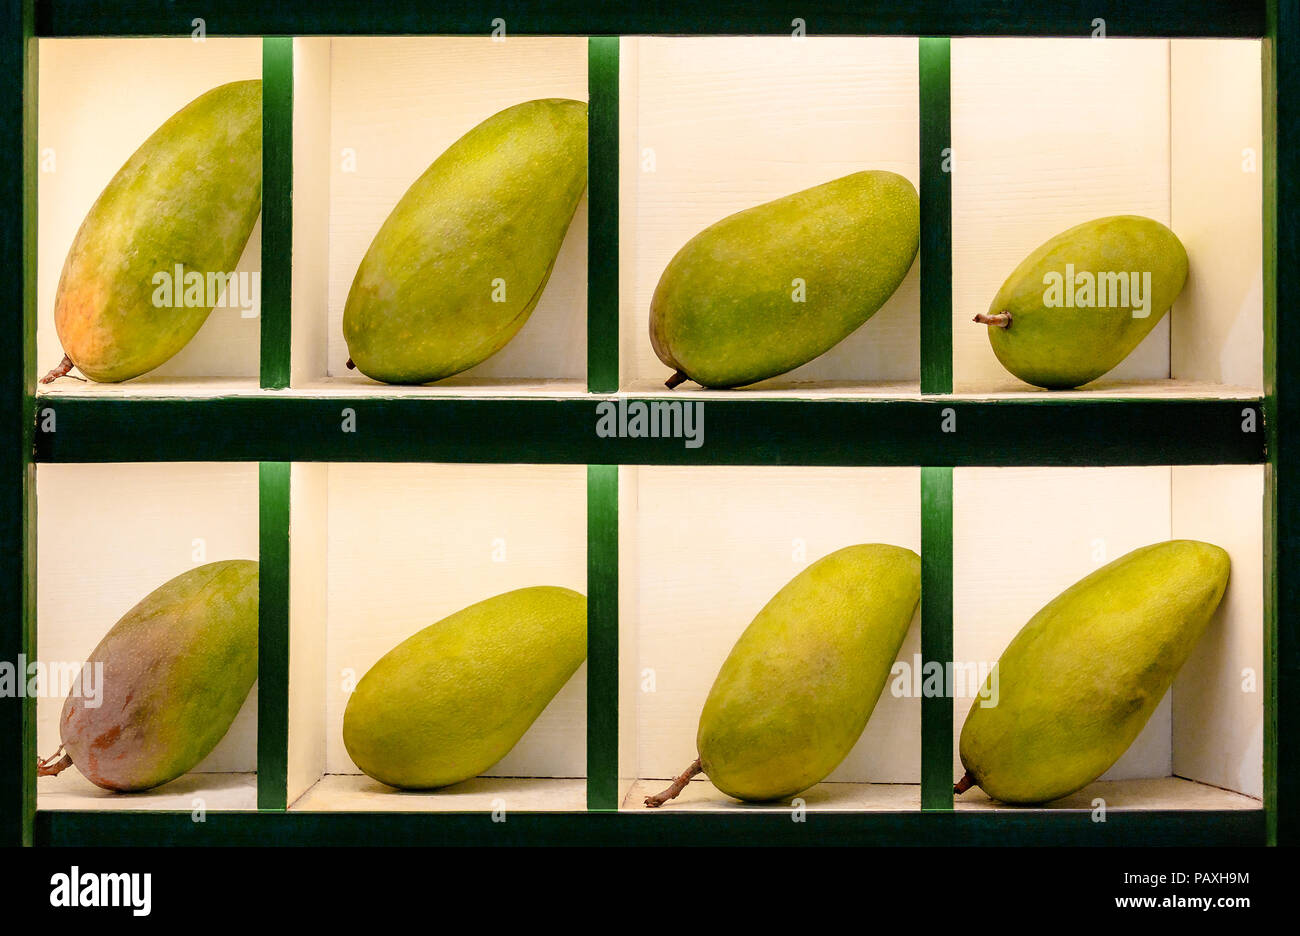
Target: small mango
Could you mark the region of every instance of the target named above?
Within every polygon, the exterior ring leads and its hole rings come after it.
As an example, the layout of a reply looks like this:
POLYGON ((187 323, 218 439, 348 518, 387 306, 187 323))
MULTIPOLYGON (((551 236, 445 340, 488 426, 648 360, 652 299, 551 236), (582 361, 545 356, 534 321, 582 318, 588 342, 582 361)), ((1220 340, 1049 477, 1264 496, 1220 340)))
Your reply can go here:
POLYGON ((512 106, 483 121, 450 146, 409 188, 380 228, 358 268, 345 305, 343 328, 352 366, 373 379, 392 384, 419 384, 443 379, 473 367, 504 347, 524 325, 542 294, 587 182, 587 104, 575 100, 541 99, 512 106))
POLYGON ((88 666, 102 665, 102 675, 94 684, 103 694, 96 700, 82 672, 64 704, 59 723, 64 755, 49 758, 40 765, 38 776, 55 775, 73 764, 88 780, 105 789, 126 792, 151 789, 183 775, 201 762, 226 734, 258 676, 258 563, 247 559, 208 563, 173 578, 146 596, 118 621, 89 656, 88 666))
POLYGON ((1052 238, 1030 254, 1006 280, 985 314, 977 315, 974 320, 986 325, 993 351, 1005 368, 1021 380, 1046 389, 1073 389, 1096 379, 1117 366, 1156 326, 1181 292, 1188 274, 1188 254, 1176 235, 1163 224, 1141 216, 1110 216, 1083 223, 1052 238))
POLYGON ((670 389, 688 378, 708 388, 739 387, 788 372, 826 352, 866 322, 895 292, 913 263, 919 244, 919 198, 913 185, 902 176, 887 171, 863 171, 730 215, 697 234, 678 251, 663 272, 653 296, 650 313, 650 341, 659 359, 676 372, 666 383, 670 389))
POLYGON ((1231 564, 1227 552, 1211 543, 1175 539, 1136 549, 1076 582, 1035 614, 1005 649, 996 666, 997 691, 994 695, 992 673, 982 692, 996 703, 985 708, 978 700, 970 710, 960 735, 960 759, 967 772, 954 789, 959 793, 977 783, 991 798, 1012 804, 1039 804, 1065 797, 1092 782, 1114 764, 1141 732, 1209 623, 1226 589, 1231 564))
POLYGON ((433 789, 475 777, 505 757, 586 658, 586 598, 566 588, 539 586, 515 590, 481 601, 423 629, 387 653, 360 679, 345 708, 342 737, 348 754, 363 772, 384 784, 401 789, 433 789))
POLYGON ((151 371, 179 352, 203 325, 236 267, 261 210, 262 160, 261 80, 231 82, 206 92, 172 116, 139 147, 107 185, 82 223, 65 261, 55 300, 55 326, 65 353, 64 361, 41 380, 46 384, 76 368, 96 382, 120 382, 151 371))
POLYGON ((736 643, 720 669, 702 710, 697 736, 699 759, 664 792, 645 799, 654 808, 679 794, 693 774, 703 772, 720 791, 742 800, 760 802, 787 799, 826 778, 854 747, 878 701, 914 615, 920 597, 920 558, 913 551, 892 545, 868 544, 846 547, 818 560, 785 585, 760 611, 736 643))

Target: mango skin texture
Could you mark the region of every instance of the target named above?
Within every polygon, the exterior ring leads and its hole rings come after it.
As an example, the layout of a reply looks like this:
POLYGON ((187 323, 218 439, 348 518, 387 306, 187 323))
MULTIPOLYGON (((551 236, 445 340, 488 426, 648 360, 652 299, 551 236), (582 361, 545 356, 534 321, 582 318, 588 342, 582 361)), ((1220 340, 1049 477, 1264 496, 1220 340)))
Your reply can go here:
POLYGON ((960 736, 960 760, 988 796, 1009 804, 1042 804, 1073 793, 1100 777, 1125 751, 1142 730, 1213 616, 1227 585, 1231 560, 1222 548, 1198 541, 1174 540, 1137 549, 1083 578, 1035 614, 1008 646, 998 661, 999 697, 995 707, 972 706, 960 736))
POLYGON ((187 273, 233 273, 261 210, 262 157, 261 80, 247 80, 221 85, 196 98, 161 125, 126 162, 97 199, 80 228, 65 261, 55 300, 55 326, 64 351, 85 376, 98 382, 118 382, 144 374, 170 359, 188 343, 210 314, 211 305, 154 305, 155 275, 163 272, 174 279, 175 265, 182 264, 187 273))
POLYGON ((1120 364, 1161 320, 1183 288, 1188 274, 1188 253, 1174 233, 1159 222, 1140 216, 1110 216, 1080 224, 1054 237, 1030 254, 1009 276, 990 305, 989 313, 1011 312, 1011 327, 988 326, 989 337, 994 353, 1006 369, 1025 382, 1047 389, 1073 389, 1096 379, 1120 364), (1135 319, 1131 294, 1129 304, 1109 308, 1049 307, 1044 304, 1044 276, 1053 271, 1065 277, 1067 263, 1073 264, 1075 273, 1151 273, 1151 301, 1148 315, 1135 319))
POLYGON ((418 632, 385 655, 365 674, 348 701, 343 719, 343 739, 348 754, 362 771, 384 784, 401 789, 435 789, 478 776, 507 754, 586 658, 586 597, 566 588, 539 586, 515 590, 476 603, 418 632))
POLYGON ((891 297, 910 269, 919 246, 919 198, 909 180, 887 171, 863 171, 733 214, 710 226, 687 242, 669 262, 653 294, 650 313, 650 340, 659 360, 704 386, 718 388, 739 387, 785 373, 821 355, 861 326, 891 297), (796 278, 805 281, 804 301, 795 301, 796 278))
POLYGON ((88 780, 103 788, 122 792, 148 790, 183 775, 205 758, 228 731, 257 678, 258 640, 258 562, 246 560, 210 562, 173 578, 145 597, 117 622, 91 654, 88 662, 103 664, 102 705, 90 709, 76 691, 67 697, 60 718, 61 739, 74 764, 88 780))
POLYGON ((587 104, 567 99, 543 99, 517 104, 485 120, 449 147, 405 193, 377 233, 356 273, 344 310, 343 332, 353 364, 367 377, 390 384, 419 384, 443 379, 473 367, 501 349, 523 327, 542 294, 587 182, 587 104), (500 301, 499 282, 504 282, 505 301, 500 301))
POLYGON ((757 802, 786 799, 824 779, 856 744, 879 698, 915 612, 920 596, 920 558, 910 550, 890 545, 868 544, 846 547, 818 560, 785 585, 762 609, 737 642, 719 671, 701 714, 696 742, 703 770, 718 789, 738 799, 757 802))

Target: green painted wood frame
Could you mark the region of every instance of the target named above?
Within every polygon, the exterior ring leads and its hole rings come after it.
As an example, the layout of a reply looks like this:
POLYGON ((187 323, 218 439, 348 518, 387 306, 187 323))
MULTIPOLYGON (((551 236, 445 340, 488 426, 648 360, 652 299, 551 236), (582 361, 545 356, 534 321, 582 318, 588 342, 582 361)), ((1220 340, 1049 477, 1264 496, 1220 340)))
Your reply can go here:
MULTIPOLYGON (((35 655, 35 462, 229 460, 260 461, 261 587, 258 814, 217 813, 199 827, 185 813, 35 812, 33 700, 0 698, 0 814, 0 843, 115 844, 440 842, 641 844, 660 841, 804 842, 785 816, 674 814, 649 822, 617 812, 618 464, 922 465, 923 543, 922 654, 928 662, 952 656, 952 468, 967 465, 1266 464, 1267 631, 1265 809, 1240 812, 1143 812, 1116 815, 1102 827, 1070 811, 973 814, 951 810, 952 706, 948 699, 922 700, 922 813, 819 816, 819 842, 900 844, 935 841, 1106 844, 1241 844, 1300 841, 1300 790, 1279 764, 1296 765, 1300 666, 1296 627, 1283 612, 1300 607, 1300 574, 1282 562, 1300 530, 1300 504, 1278 496, 1295 479, 1297 458, 1278 426, 1295 422, 1296 394, 1285 377, 1298 355, 1278 311, 1295 301, 1295 236, 1278 214, 1296 200, 1286 165, 1294 164, 1297 13, 1282 4, 1152 2, 1139 15, 1120 3, 1093 4, 1109 35, 1264 36, 1266 393, 1264 400, 960 400, 942 396, 951 391, 951 196, 949 171, 949 35, 1079 35, 1096 25, 1078 22, 1077 4, 827 3, 804 25, 811 34, 940 34, 920 41, 922 248, 922 399, 889 401, 725 399, 708 401, 708 445, 694 451, 671 439, 601 439, 594 432, 599 396, 531 400, 330 398, 254 393, 211 399, 104 399, 35 397, 36 36, 188 34, 168 0, 0 1, 0 79, 8 91, 0 110, 11 165, 0 248, 11 269, 23 269, 23 287, 0 312, 4 328, 22 339, 0 347, 0 414, 20 445, 0 450, 0 661, 35 655), (521 814, 490 828, 482 814, 299 814, 286 812, 289 486, 291 460, 587 463, 589 632, 587 813, 521 814), (340 409, 353 408, 360 432, 338 433, 340 409), (1243 423, 1263 412, 1264 433, 1242 432, 1243 423)), ((787 33, 792 25, 774 1, 714 15, 674 2, 647 12, 599 8, 588 0, 554 0, 539 6, 507 2, 497 13, 514 34, 594 34, 589 41, 590 137, 588 332, 588 391, 602 395, 618 388, 618 33, 787 33)), ((263 390, 289 387, 293 68, 291 34, 482 33, 478 4, 457 0, 433 12, 419 0, 398 0, 380 10, 340 0, 235 5, 205 27, 213 34, 264 35, 263 390)))

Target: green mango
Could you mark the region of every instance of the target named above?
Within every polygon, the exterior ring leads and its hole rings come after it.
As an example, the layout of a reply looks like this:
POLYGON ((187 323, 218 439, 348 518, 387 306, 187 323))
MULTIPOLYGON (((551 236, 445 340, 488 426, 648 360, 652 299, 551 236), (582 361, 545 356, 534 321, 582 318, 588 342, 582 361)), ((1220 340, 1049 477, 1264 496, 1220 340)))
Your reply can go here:
POLYGON ((1048 389, 1072 389, 1108 373, 1136 348, 1168 311, 1183 288, 1189 270, 1186 250, 1171 230, 1156 221, 1140 216, 1111 216, 1083 223, 1059 234, 1031 253, 1009 276, 990 305, 989 314, 976 316, 975 321, 986 324, 993 351, 1006 369, 1025 382, 1048 389), (1072 289, 1068 277, 1072 271, 1075 281, 1072 289))
POLYGON ((63 758, 51 757, 40 765, 39 776, 55 775, 73 764, 89 780, 104 789, 126 792, 151 789, 181 776, 200 763, 224 737, 256 681, 258 666, 258 563, 247 559, 208 563, 173 578, 146 596, 118 621, 89 656, 89 665, 102 664, 102 677, 84 685, 80 675, 65 702, 59 721, 63 758), (103 693, 96 705, 95 687, 103 693))
POLYGON ((449 785, 480 775, 509 752, 586 658, 586 597, 561 587, 539 586, 515 590, 481 601, 421 630, 386 654, 365 674, 350 697, 344 713, 343 740, 350 757, 363 772, 389 786, 404 789, 431 789, 449 785))
POLYGON ((344 308, 343 329, 352 365, 375 380, 393 384, 419 384, 443 379, 475 366, 504 347, 523 326, 539 300, 587 182, 587 104, 575 100, 543 99, 514 105, 483 121, 450 146, 408 189, 377 233, 356 273, 344 308))
POLYGON ((658 358, 677 372, 666 382, 669 389, 688 378, 710 388, 739 387, 785 373, 823 354, 866 322, 895 292, 913 263, 919 245, 919 199, 909 180, 887 171, 863 171, 730 215, 691 238, 673 257, 657 284, 650 309, 650 339, 658 358))
POLYGON ((86 377, 99 382, 120 382, 151 371, 179 352, 198 331, 221 296, 226 274, 233 274, 261 210, 262 132, 261 80, 226 83, 203 94, 165 121, 122 166, 95 202, 76 235, 63 267, 55 302, 55 325, 66 358, 41 381, 46 384, 77 367, 86 377), (183 275, 200 274, 204 286, 175 282, 178 265, 183 275))
MULTIPOLYGON (((1203 542, 1177 539, 1136 549, 1080 580, 1036 613, 1005 649, 996 666, 996 704, 985 708, 976 700, 960 734, 960 759, 968 774, 957 784, 957 793, 977 783, 990 797, 1011 804, 1038 804, 1061 798, 1086 786, 1112 766, 1136 738, 1167 691, 1218 607, 1229 579, 1230 559, 1222 548, 1203 542)), ((992 673, 983 690, 992 693, 992 673)))
POLYGON ((720 669, 702 710, 697 736, 698 761, 664 793, 646 798, 646 806, 659 806, 679 793, 693 773, 703 772, 720 791, 742 800, 760 802, 787 799, 824 779, 856 744, 883 690, 915 612, 920 596, 920 558, 910 550, 890 545, 868 544, 845 547, 815 562, 784 586, 761 610, 736 643, 720 669))

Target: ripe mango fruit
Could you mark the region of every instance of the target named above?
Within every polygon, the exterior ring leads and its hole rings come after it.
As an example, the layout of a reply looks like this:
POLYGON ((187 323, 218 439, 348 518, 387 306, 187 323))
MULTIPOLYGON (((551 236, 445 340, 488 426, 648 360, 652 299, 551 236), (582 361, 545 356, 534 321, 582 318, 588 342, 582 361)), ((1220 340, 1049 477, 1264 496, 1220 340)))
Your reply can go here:
POLYGON ((382 783, 401 789, 433 789, 476 777, 507 754, 586 658, 586 597, 561 587, 539 586, 515 590, 481 601, 419 631, 382 657, 361 679, 345 707, 342 735, 347 753, 362 771, 382 783))
POLYGON ((1126 215, 1105 217, 1077 225, 1045 242, 1016 267, 992 301, 987 315, 976 316, 975 321, 986 324, 993 351, 1005 368, 1023 381, 1047 389, 1073 389, 1096 379, 1117 366, 1155 327, 1181 292, 1188 274, 1188 256, 1181 242, 1169 228, 1149 218, 1126 215))
POLYGON ((43 761, 38 775, 55 775, 71 764, 96 786, 122 792, 148 790, 181 776, 200 763, 224 737, 256 681, 258 665, 258 562, 245 560, 212 562, 178 575, 147 595, 118 621, 89 656, 89 665, 102 664, 101 699, 95 708, 80 675, 62 709, 59 725, 65 756, 43 761))
MULTIPOLYGON (((1213 544, 1189 540, 1173 540, 1136 549, 1080 580, 1036 613, 1006 648, 997 664, 998 692, 995 706, 983 707, 976 701, 960 733, 960 759, 968 774, 957 784, 957 793, 976 783, 992 798, 1011 804, 1043 804, 1077 791, 1102 775, 1134 741, 1167 691, 1218 607, 1229 579, 1229 554, 1213 544)), ((992 676, 983 691, 990 692, 992 676)))
POLYGON ((344 308, 343 329, 352 365, 373 379, 392 384, 419 384, 443 379, 473 367, 504 347, 525 324, 543 291, 587 182, 587 104, 570 99, 541 99, 512 106, 483 121, 450 146, 405 193, 377 233, 357 271, 344 308))
POLYGON ((708 388, 739 387, 785 373, 824 353, 867 321, 895 292, 913 263, 919 244, 919 198, 913 185, 902 176, 886 171, 861 171, 728 216, 696 235, 679 250, 663 272, 653 296, 650 313, 650 339, 658 358, 676 371, 666 384, 670 389, 688 378, 708 388))
POLYGON ((81 226, 65 261, 55 299, 55 325, 66 358, 41 381, 48 383, 76 366, 86 377, 99 382, 118 382, 139 376, 161 365, 184 347, 202 326, 222 292, 216 278, 234 272, 261 209, 262 161, 261 80, 245 80, 218 86, 195 99, 163 123, 123 165, 95 202, 81 226), (178 265, 184 274, 201 274, 202 289, 175 282, 178 265), (171 298, 160 292, 162 275, 172 280, 171 298))
POLYGON ((859 738, 881 694, 915 612, 920 596, 920 557, 910 550, 892 545, 866 544, 843 548, 818 560, 786 584, 761 610, 735 644, 716 677, 701 714, 697 736, 698 759, 668 790, 646 799, 646 806, 657 807, 678 794, 694 773, 703 772, 720 791, 742 800, 760 802, 786 799, 824 779, 845 757, 859 738))

